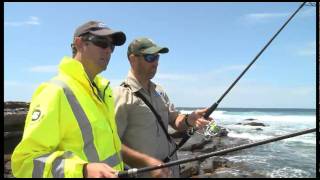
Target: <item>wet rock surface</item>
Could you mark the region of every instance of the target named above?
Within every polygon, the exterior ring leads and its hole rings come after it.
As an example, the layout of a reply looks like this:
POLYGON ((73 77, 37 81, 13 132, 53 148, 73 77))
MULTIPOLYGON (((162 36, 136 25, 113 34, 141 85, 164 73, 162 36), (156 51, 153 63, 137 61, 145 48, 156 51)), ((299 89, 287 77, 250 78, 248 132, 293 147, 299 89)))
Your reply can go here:
MULTIPOLYGON (((239 125, 252 126, 263 126, 261 127, 269 126, 264 124, 265 123, 257 122, 254 121, 258 121, 258 119, 248 118, 249 119, 244 119, 242 123, 238 123, 235 125, 239 125)), ((260 128, 258 129, 257 127, 257 130, 263 130, 260 128)))
POLYGON ((256 126, 267 126, 263 123, 255 122, 251 122, 247 123, 237 123, 237 125, 243 125, 256 126))
POLYGON ((4 178, 13 178, 13 176, 11 170, 11 159, 10 161, 11 157, 11 154, 5 154, 4 157, 4 178))
MULTIPOLYGON (((251 169, 244 163, 230 161, 227 157, 231 155, 250 153, 250 150, 239 150, 220 156, 215 156, 200 160, 190 162, 180 165, 181 169, 181 177, 204 178, 234 178, 252 177, 262 178, 266 176, 253 172, 255 171, 251 169)), ((208 140, 204 140, 203 136, 195 133, 180 149, 178 152, 179 159, 189 158, 209 153, 221 151, 230 148, 246 144, 251 143, 251 141, 247 139, 237 138, 228 136, 228 130, 220 126, 220 132, 215 136, 208 140)), ((169 132, 178 134, 174 130, 169 128, 169 132)), ((180 142, 181 138, 175 138, 176 142, 180 142)))

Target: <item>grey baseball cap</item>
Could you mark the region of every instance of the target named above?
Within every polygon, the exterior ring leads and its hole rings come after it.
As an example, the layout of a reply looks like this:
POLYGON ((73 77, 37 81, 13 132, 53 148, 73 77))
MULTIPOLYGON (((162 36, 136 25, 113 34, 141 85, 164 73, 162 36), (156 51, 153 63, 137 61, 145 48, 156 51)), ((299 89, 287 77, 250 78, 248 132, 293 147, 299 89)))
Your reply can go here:
POLYGON ((106 26, 103 22, 99 21, 89 21, 80 26, 75 30, 74 37, 82 36, 83 35, 89 33, 98 36, 109 36, 113 39, 113 43, 117 46, 120 46, 124 44, 126 40, 126 35, 121 31, 115 31, 106 26))
POLYGON ((128 47, 127 55, 134 54, 140 55, 145 54, 163 53, 168 53, 169 51, 170 50, 166 47, 163 47, 159 46, 153 42, 154 41, 149 38, 144 37, 140 37, 133 40, 128 47))

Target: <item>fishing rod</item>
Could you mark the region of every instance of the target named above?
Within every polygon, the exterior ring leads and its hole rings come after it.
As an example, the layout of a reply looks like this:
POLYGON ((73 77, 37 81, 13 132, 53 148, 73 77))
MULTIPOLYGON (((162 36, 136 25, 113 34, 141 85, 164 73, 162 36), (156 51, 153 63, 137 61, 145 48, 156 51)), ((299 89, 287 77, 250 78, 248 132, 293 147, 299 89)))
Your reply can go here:
POLYGON ((173 161, 155 166, 150 167, 146 167, 138 169, 136 168, 130 169, 127 171, 117 172, 117 176, 121 178, 128 177, 136 177, 138 173, 148 172, 154 170, 168 167, 185 163, 193 161, 205 159, 209 157, 215 156, 224 155, 228 153, 252 147, 269 143, 297 136, 309 133, 315 132, 317 128, 312 128, 314 129, 308 129, 293 133, 263 140, 251 143, 238 146, 218 151, 205 154, 189 158, 182 159, 173 161))
POLYGON ((316 7, 316 2, 307 2, 309 3, 304 5, 306 6, 311 6, 316 7))
MULTIPOLYGON (((289 22, 298 12, 305 4, 307 2, 303 2, 299 7, 290 17, 282 26, 276 33, 261 50, 255 57, 251 62, 243 71, 231 85, 218 100, 217 102, 210 106, 206 112, 203 117, 206 119, 208 118, 213 111, 217 108, 219 104, 222 100, 234 86, 247 71, 252 65, 260 56, 271 43, 284 28, 289 22)), ((185 132, 182 139, 175 149, 169 156, 164 159, 164 162, 169 162, 171 158, 175 153, 178 149, 184 145, 186 141, 188 141, 197 129, 193 128, 192 128, 185 132)))

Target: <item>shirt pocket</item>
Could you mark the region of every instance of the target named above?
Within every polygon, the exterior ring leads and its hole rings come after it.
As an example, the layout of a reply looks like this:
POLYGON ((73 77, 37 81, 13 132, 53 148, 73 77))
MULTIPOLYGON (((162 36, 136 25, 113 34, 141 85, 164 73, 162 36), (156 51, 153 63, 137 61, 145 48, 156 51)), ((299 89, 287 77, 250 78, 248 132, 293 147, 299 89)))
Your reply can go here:
POLYGON ((158 113, 161 117, 162 121, 163 121, 166 128, 167 128, 168 123, 169 119, 168 120, 169 116, 169 104, 160 96, 155 99, 158 109, 158 113))
POLYGON ((128 122, 129 125, 142 127, 149 128, 154 128, 154 127, 156 120, 157 122, 156 117, 149 107, 140 99, 135 99, 137 100, 133 103, 129 113, 128 122))

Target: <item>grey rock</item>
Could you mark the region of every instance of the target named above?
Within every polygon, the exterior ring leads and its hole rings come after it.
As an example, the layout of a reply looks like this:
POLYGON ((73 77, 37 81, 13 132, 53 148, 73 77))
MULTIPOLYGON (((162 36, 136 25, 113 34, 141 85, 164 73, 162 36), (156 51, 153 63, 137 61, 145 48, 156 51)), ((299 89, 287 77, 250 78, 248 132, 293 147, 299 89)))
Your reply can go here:
POLYGON ((28 109, 30 104, 31 103, 25 102, 11 101, 7 101, 5 102, 4 103, 4 109, 13 109, 20 108, 24 108, 28 109))
POLYGON ((228 130, 226 128, 219 126, 218 126, 220 130, 219 131, 217 135, 215 136, 218 137, 224 137, 228 135, 228 130))
POLYGON ((265 123, 255 122, 250 122, 246 123, 247 122, 243 123, 238 123, 235 125, 243 125, 256 126, 268 126, 264 124, 265 123))
POLYGON ((180 165, 180 178, 187 178, 192 176, 195 175, 199 174, 200 169, 200 165, 199 161, 192 161, 194 162, 190 162, 180 165))
POLYGON ((4 131, 7 132, 20 130, 21 131, 23 130, 27 113, 28 112, 21 112, 15 113, 9 112, 4 114, 4 131))
POLYGON ((252 121, 257 120, 259 119, 247 118, 249 119, 244 119, 244 121, 252 121))
POLYGON ((11 154, 4 154, 4 178, 14 178, 13 174, 12 176, 11 163, 11 154))
POLYGON ((243 123, 243 125, 257 126, 267 126, 263 123, 255 122, 250 122, 248 123, 243 123))

